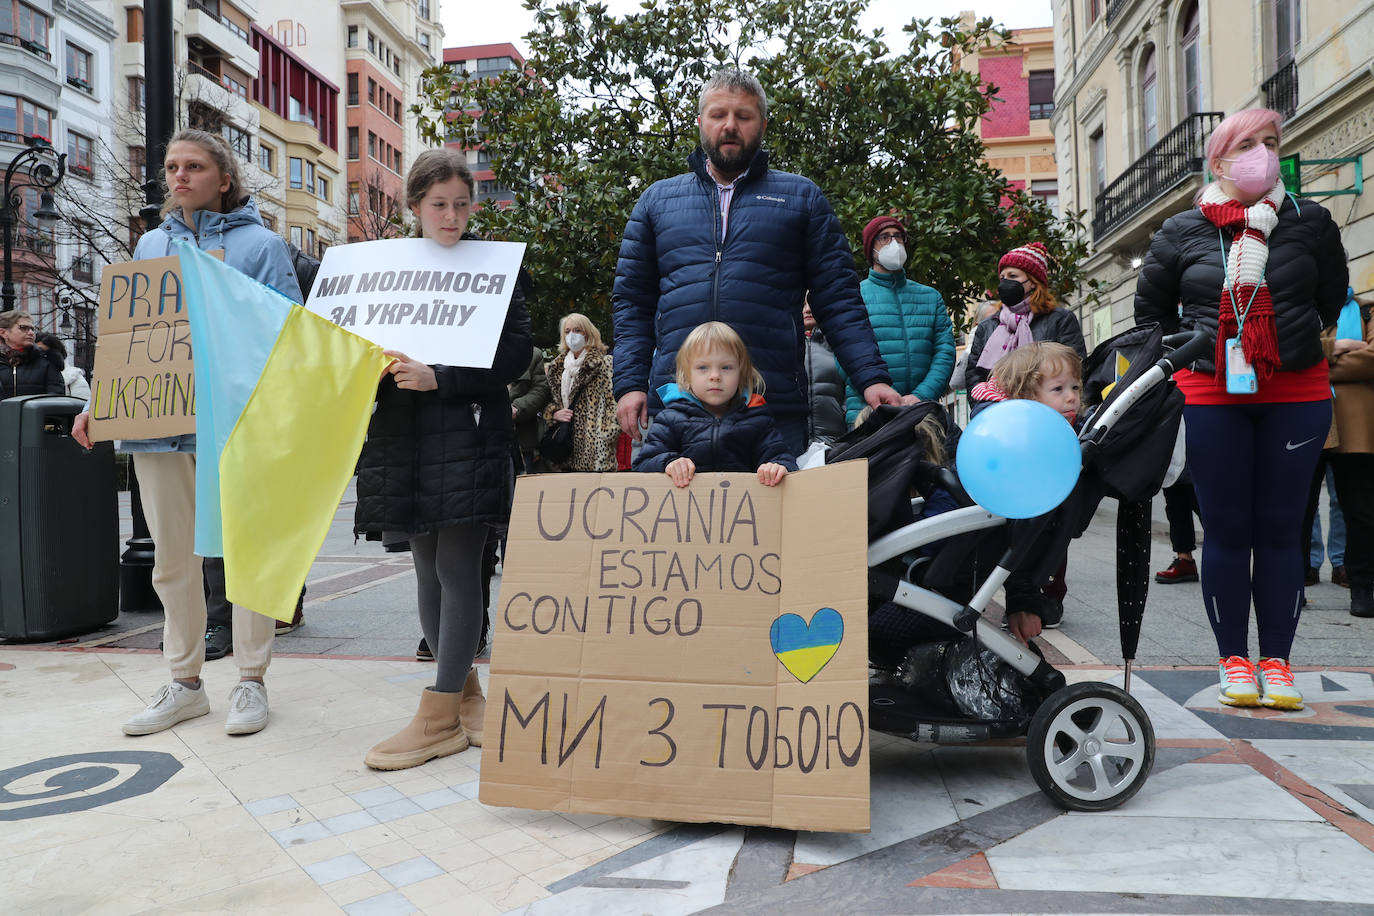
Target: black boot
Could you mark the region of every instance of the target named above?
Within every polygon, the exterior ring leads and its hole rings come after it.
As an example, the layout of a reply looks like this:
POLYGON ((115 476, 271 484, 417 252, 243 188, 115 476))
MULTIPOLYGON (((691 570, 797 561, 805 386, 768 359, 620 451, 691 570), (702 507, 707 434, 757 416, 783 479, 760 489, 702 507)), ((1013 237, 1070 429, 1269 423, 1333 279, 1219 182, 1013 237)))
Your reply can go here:
POLYGON ((1355 617, 1368 618, 1374 618, 1374 586, 1368 583, 1359 584, 1351 582, 1351 601, 1350 614, 1355 617))

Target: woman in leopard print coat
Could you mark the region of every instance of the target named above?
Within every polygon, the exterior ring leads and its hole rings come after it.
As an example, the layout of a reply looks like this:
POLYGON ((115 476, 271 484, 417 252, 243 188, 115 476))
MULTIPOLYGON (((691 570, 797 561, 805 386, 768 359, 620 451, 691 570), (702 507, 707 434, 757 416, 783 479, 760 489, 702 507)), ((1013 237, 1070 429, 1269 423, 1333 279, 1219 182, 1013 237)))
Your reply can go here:
POLYGON ((572 313, 561 320, 559 354, 545 366, 553 399, 546 411, 546 420, 572 421, 574 431, 574 447, 572 456, 565 464, 555 466, 558 470, 570 472, 616 471, 616 444, 620 432, 612 389, 612 357, 606 348, 596 327, 584 314, 572 313))

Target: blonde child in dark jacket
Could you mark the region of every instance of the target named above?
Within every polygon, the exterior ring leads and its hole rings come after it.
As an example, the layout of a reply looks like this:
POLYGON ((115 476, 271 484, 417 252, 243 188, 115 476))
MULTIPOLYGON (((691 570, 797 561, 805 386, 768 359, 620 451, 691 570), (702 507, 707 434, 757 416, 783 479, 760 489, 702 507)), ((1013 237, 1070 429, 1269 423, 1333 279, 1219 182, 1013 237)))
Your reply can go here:
POLYGON ((796 461, 779 434, 761 396, 763 381, 753 365, 746 345, 734 330, 722 322, 708 322, 693 329, 676 355, 676 382, 661 387, 657 392, 665 405, 652 424, 633 468, 637 471, 668 473, 677 487, 687 487, 697 471, 757 471, 759 482, 776 487, 789 471, 797 470, 796 461))

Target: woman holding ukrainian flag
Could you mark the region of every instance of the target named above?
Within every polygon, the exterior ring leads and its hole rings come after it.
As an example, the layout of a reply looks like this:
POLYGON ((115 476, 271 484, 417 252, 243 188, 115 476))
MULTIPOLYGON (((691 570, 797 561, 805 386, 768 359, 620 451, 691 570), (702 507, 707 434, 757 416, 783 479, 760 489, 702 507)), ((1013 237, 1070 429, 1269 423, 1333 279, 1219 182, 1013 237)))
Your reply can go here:
MULTIPOLYGON (((415 718, 395 735, 371 748, 364 760, 369 767, 390 770, 407 768, 481 744, 485 702, 472 663, 483 626, 482 556, 489 528, 507 523, 515 474, 511 457, 515 434, 506 385, 526 371, 533 342, 523 293, 516 284, 491 369, 425 364, 393 350, 386 353, 395 359, 383 377, 358 468, 355 530, 374 536, 403 532, 409 539, 415 565, 421 628, 438 664, 435 685, 423 691, 415 718)), ((463 154, 448 148, 422 152, 407 175, 406 201, 419 223, 419 235, 446 247, 462 244, 473 204, 474 183, 463 154)))
MULTIPOLYGON (((133 454, 149 530, 157 549, 152 583, 165 609, 164 654, 171 668, 172 682, 160 689, 148 706, 123 725, 126 735, 148 735, 211 711, 200 673, 205 651, 206 611, 201 559, 195 553, 196 435, 190 434, 151 440, 122 441, 119 449, 133 454)), ((223 250, 225 263, 299 303, 302 299, 285 241, 264 226, 252 197, 245 193, 235 154, 220 137, 194 129, 177 132, 168 143, 164 165, 165 199, 162 224, 140 238, 133 257, 138 260, 175 255, 175 242, 184 241, 206 251, 223 250)), ((234 652, 241 678, 230 693, 226 730, 230 735, 262 731, 268 720, 268 700, 263 678, 270 661, 275 620, 236 605, 233 612, 234 652)), ((74 422, 73 438, 88 448, 89 404, 74 422)))

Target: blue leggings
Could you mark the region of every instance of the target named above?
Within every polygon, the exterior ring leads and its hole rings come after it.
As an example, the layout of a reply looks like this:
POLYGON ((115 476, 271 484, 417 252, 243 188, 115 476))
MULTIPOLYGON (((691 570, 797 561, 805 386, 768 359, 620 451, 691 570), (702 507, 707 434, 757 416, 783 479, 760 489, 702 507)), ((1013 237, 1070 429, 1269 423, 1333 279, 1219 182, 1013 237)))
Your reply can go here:
POLYGON ((1185 407, 1187 458, 1195 486, 1205 538, 1201 569, 1201 584, 1208 617, 1217 641, 1219 655, 1248 657, 1249 610, 1253 600, 1261 657, 1288 658, 1299 617, 1304 573, 1299 547, 1308 488, 1331 423, 1331 401, 1185 407))

